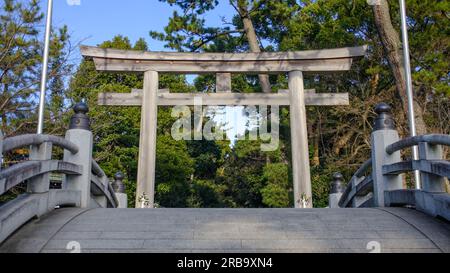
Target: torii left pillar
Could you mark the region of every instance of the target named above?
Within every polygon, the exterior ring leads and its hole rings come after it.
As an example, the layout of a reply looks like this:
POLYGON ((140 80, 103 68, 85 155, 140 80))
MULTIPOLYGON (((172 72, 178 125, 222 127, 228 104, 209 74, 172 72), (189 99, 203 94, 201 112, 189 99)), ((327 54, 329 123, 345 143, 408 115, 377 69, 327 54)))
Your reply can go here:
POLYGON ((312 194, 310 172, 308 137, 305 100, 305 93, 303 75, 302 71, 291 71, 289 74, 290 111, 291 142, 292 156, 292 163, 294 194, 294 202, 296 208, 312 208, 312 194))
POLYGON ((158 110, 157 98, 159 83, 158 71, 146 71, 144 75, 141 115, 141 124, 139 150, 138 171, 137 178, 136 201, 136 208, 154 208, 155 183, 156 153, 157 125, 157 108, 158 110))

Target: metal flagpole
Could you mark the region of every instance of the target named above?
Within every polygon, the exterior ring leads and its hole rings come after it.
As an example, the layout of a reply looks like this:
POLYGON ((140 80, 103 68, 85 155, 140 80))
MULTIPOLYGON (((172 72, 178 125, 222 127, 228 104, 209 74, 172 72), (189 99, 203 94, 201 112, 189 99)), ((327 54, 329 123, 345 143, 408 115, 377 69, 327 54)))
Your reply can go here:
POLYGON ((48 67, 49 49, 51 30, 52 15, 53 5, 53 0, 48 0, 47 17, 46 23, 45 40, 43 59, 43 63, 41 79, 40 93, 39 110, 38 125, 37 134, 43 134, 44 120, 45 96, 46 91, 47 79, 48 67))
MULTIPOLYGON (((408 108, 408 118, 411 138, 412 137, 416 136, 416 131, 414 111, 412 83, 411 71, 410 58, 409 46, 407 26, 406 19, 406 7, 405 0, 399 0, 400 6, 401 21, 402 37, 403 48, 406 83, 407 90, 408 108)), ((414 172, 415 180, 415 185, 416 189, 421 189, 420 180, 420 174, 419 170, 414 172)), ((413 159, 418 161, 418 150, 417 146, 413 146, 413 159)))

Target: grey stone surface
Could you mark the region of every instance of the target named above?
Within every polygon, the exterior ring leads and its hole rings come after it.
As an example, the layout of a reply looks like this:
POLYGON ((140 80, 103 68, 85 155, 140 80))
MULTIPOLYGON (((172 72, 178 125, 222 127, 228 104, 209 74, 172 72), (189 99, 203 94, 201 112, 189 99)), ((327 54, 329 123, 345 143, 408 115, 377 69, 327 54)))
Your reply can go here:
POLYGON ((127 208, 128 206, 127 201, 128 203, 127 198, 127 194, 123 193, 115 193, 116 197, 118 201, 118 208, 127 208))
POLYGON ((73 154, 65 149, 64 154, 64 161, 78 165, 82 167, 82 174, 77 176, 67 176, 63 183, 63 189, 79 191, 81 192, 81 208, 89 208, 90 205, 92 166, 92 155, 93 137, 92 132, 84 129, 71 129, 66 131, 66 140, 70 141, 79 147, 85 147, 75 154, 73 154))
POLYGON ((312 252, 327 253, 369 253, 368 246, 369 242, 379 242, 381 252, 431 253, 438 252, 450 252, 450 224, 414 210, 401 208, 357 209, 164 209, 95 209, 85 210, 68 208, 57 210, 46 216, 27 224, 0 246, 0 252, 20 252, 69 253, 66 247, 68 243, 74 241, 80 243, 82 253, 119 253, 123 252, 144 253, 162 253, 166 252, 189 253, 213 252, 218 253, 250 253, 254 252, 271 253, 308 253, 312 252))
POLYGON ((446 193, 430 193, 423 191, 415 191, 415 201, 417 210, 424 212, 432 216, 438 216, 450 221, 450 195, 446 193))
POLYGON ((23 225, 29 221, 36 217, 40 217, 47 214, 57 206, 66 205, 69 203, 76 204, 80 202, 76 200, 77 194, 69 191, 59 190, 52 190, 46 193, 24 194, 20 195, 15 199, 1 206, 0 207, 0 242, 2 242, 23 225))
POLYGON ((384 207, 385 205, 384 196, 384 192, 401 189, 403 188, 402 179, 402 175, 388 176, 383 175, 382 167, 385 165, 396 163, 401 161, 400 154, 398 151, 391 154, 385 153, 385 147, 399 140, 398 132, 396 130, 388 129, 379 130, 373 131, 371 135, 372 151, 372 173, 374 201, 375 206, 384 207))
POLYGON ((45 215, 37 219, 31 221, 10 237, 0 245, 0 253, 34 253, 38 252, 45 247, 48 242, 56 235, 61 228, 77 216, 86 211, 82 209, 61 209, 54 211, 50 214, 45 215))
POLYGON ((340 198, 341 200, 342 194, 342 193, 334 193, 329 195, 329 207, 332 208, 339 208, 339 205, 338 205, 340 198))

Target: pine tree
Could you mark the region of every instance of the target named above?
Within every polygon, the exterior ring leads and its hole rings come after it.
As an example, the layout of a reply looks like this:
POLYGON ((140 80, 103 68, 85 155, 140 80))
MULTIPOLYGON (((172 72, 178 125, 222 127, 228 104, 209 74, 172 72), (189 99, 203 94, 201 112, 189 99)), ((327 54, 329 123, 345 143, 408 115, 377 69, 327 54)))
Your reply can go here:
MULTIPOLYGON (((18 0, 2 0, 0 12, 0 100, 1 130, 8 136, 23 133, 29 133, 34 131, 37 123, 37 104, 39 97, 40 78, 42 69, 42 60, 43 44, 39 27, 43 22, 43 14, 40 9, 39 1, 35 0, 22 1, 18 0)), ((66 26, 54 31, 51 40, 49 84, 50 91, 47 100, 47 104, 52 105, 53 116, 51 118, 47 110, 46 117, 47 125, 52 124, 57 118, 61 118, 60 113, 63 109, 63 83, 70 72, 70 66, 67 62, 67 56, 69 52, 68 43, 69 38, 66 26)))

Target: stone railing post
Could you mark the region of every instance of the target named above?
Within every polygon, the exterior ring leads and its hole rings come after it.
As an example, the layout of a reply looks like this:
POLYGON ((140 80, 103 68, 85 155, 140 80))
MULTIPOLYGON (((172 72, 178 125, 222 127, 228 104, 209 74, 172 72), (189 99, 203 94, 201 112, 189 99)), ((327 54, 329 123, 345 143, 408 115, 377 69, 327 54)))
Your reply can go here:
MULTIPOLYGON (((435 175, 424 172, 421 172, 422 190, 426 192, 433 193, 441 193, 446 192, 445 187, 445 178, 435 175)), ((428 160, 443 160, 443 150, 441 145, 432 145, 428 143, 424 142, 420 142, 418 146, 419 146, 419 158, 421 161, 428 160)))
MULTIPOLYGON (((48 173, 32 178, 27 184, 27 192, 32 193, 45 193, 49 191, 50 183, 50 173, 48 173)), ((30 150, 30 160, 39 161, 52 160, 52 148, 53 146, 51 142, 45 142, 39 145, 32 146, 30 150)))
POLYGON ((399 136, 395 127, 395 123, 391 115, 391 110, 390 106, 384 103, 380 103, 375 107, 375 111, 378 115, 375 121, 373 131, 371 135, 372 151, 372 176, 374 187, 373 195, 374 195, 374 207, 384 207, 385 203, 384 196, 386 191, 397 190, 403 188, 402 179, 402 175, 383 175, 382 167, 384 165, 396 163, 401 161, 400 153, 399 151, 395 152, 390 155, 386 152, 386 147, 391 144, 399 140, 399 136))
POLYGON ((90 192, 91 182, 92 158, 93 138, 92 133, 90 130, 90 121, 87 115, 88 107, 85 103, 77 103, 73 109, 75 113, 72 117, 70 121, 69 129, 66 133, 66 139, 74 143, 79 147, 79 151, 76 155, 68 151, 64 151, 64 161, 70 162, 82 166, 82 175, 73 175, 67 176, 64 182, 63 189, 76 190, 81 192, 81 208, 87 208, 90 206, 91 190, 90 192))
POLYGON ((112 183, 112 187, 114 190, 116 197, 118 201, 118 207, 116 208, 126 208, 128 207, 127 200, 127 195, 125 191, 126 190, 125 186, 123 182, 124 176, 122 172, 117 172, 114 176, 114 182, 112 183))
POLYGON ((338 173, 334 173, 329 196, 329 208, 339 208, 338 204, 345 189, 343 178, 343 174, 336 172, 338 173))

